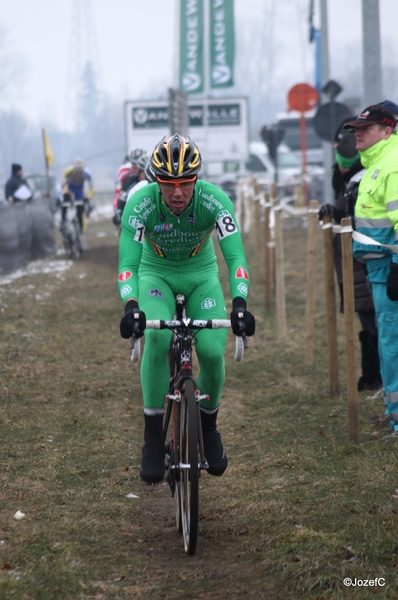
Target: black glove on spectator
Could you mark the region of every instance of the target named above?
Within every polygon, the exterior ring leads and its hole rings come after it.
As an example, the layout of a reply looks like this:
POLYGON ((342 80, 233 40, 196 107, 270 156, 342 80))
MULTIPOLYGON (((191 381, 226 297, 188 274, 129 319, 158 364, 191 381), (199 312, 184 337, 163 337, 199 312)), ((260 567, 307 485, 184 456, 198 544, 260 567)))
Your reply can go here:
POLYGON ((242 336, 243 332, 247 336, 252 336, 255 332, 255 319, 253 315, 246 309, 247 304, 245 300, 241 297, 237 297, 233 299, 233 309, 230 315, 231 325, 233 333, 238 336, 242 336), (238 317, 239 314, 243 314, 243 318, 238 317))
POLYGON ((391 263, 390 267, 390 271, 387 277, 386 286, 386 290, 388 298, 393 301, 398 301, 398 264, 391 263))
POLYGON ((146 316, 144 312, 140 311, 138 304, 135 300, 131 300, 125 304, 125 314, 120 323, 120 331, 121 337, 128 339, 134 334, 135 338, 137 339, 143 336, 146 325, 146 316))
POLYGON ((325 204, 321 206, 321 207, 318 213, 318 217, 319 221, 322 221, 324 216, 328 215, 333 218, 336 223, 340 223, 342 218, 348 215, 346 213, 343 209, 337 209, 334 205, 330 204, 325 204))

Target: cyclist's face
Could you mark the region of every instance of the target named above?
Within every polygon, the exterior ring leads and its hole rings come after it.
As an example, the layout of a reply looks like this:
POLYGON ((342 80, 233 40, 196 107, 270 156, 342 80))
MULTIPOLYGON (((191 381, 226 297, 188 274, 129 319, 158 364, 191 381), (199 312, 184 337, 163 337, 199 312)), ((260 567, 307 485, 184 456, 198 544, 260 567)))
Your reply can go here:
POLYGON ((189 204, 192 199, 196 177, 193 181, 181 180, 180 184, 175 185, 172 183, 162 183, 158 180, 161 195, 162 195, 166 203, 173 213, 178 216, 178 215, 182 214, 189 204))

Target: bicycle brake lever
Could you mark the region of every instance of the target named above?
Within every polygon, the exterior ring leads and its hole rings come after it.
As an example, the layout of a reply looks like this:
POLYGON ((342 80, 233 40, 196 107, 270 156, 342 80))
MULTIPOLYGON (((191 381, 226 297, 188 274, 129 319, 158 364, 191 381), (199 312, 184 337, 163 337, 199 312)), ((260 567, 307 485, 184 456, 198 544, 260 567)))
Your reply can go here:
POLYGON ((243 312, 239 312, 237 316, 238 321, 239 329, 242 333, 242 338, 244 335, 245 327, 244 318, 244 314, 243 312))
POLYGON ((242 337, 242 339, 244 346, 245 349, 249 348, 248 347, 247 339, 245 334, 243 332, 242 337))

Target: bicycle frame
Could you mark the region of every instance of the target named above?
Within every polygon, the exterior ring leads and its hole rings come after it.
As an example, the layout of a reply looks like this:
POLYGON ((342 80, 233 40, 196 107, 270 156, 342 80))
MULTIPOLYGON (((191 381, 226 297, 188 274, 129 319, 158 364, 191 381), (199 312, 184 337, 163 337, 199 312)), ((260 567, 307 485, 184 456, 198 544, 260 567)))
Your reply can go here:
MULTIPOLYGON (((147 320, 146 325, 147 329, 170 329, 173 333, 169 353, 169 365, 170 377, 168 393, 166 394, 167 406, 164 418, 163 432, 166 454, 167 479, 173 497, 176 496, 176 522, 178 531, 183 533, 185 552, 190 555, 195 554, 198 532, 199 510, 199 479, 201 470, 209 468, 204 452, 200 407, 200 401, 209 397, 201 393, 197 386, 192 367, 192 352, 196 331, 206 328, 210 329, 227 328, 231 326, 230 320, 224 319, 194 320, 187 318, 185 308, 185 296, 176 295, 176 318, 170 321, 156 320, 147 320), (173 426, 173 437, 167 444, 167 439, 170 422, 173 426)), ((246 345, 246 337, 236 337, 235 360, 241 360, 246 345)), ((140 342, 133 336, 131 341, 132 355, 131 362, 138 362, 140 355, 140 342)))
POLYGON ((72 202, 62 202, 63 219, 61 223, 61 231, 66 252, 68 253, 70 258, 76 257, 77 259, 81 258, 83 249, 82 247, 80 235, 80 228, 74 203, 72 202))
MULTIPOLYGON (((208 468, 208 464, 204 455, 203 439, 201 425, 199 402, 203 399, 208 399, 208 396, 200 393, 193 375, 192 362, 192 344, 195 334, 187 327, 175 329, 169 352, 173 354, 169 358, 170 376, 169 391, 166 396, 167 406, 164 423, 164 439, 165 445, 172 412, 174 408, 174 453, 177 452, 177 456, 174 456, 174 464, 170 462, 167 477, 173 497, 175 492, 175 478, 179 478, 179 470, 181 467, 179 452, 178 441, 180 434, 179 428, 181 425, 180 413, 181 405, 181 397, 184 385, 188 379, 192 382, 195 394, 198 429, 199 454, 200 458, 199 466, 199 470, 208 468)), ((183 296, 178 295, 176 304, 177 310, 176 316, 178 321, 186 321, 185 306, 183 296)))

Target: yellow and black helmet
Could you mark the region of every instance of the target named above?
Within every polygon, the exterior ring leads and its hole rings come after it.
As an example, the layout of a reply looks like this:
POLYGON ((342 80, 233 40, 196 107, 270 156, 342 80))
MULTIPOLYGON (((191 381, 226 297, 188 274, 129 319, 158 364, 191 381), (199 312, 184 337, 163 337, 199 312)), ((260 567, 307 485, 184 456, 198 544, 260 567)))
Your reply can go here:
POLYGON ((177 178, 190 177, 196 175, 200 171, 202 164, 202 159, 198 148, 194 142, 188 137, 185 138, 178 134, 169 137, 165 136, 157 145, 154 150, 150 160, 151 169, 158 177, 177 178))

